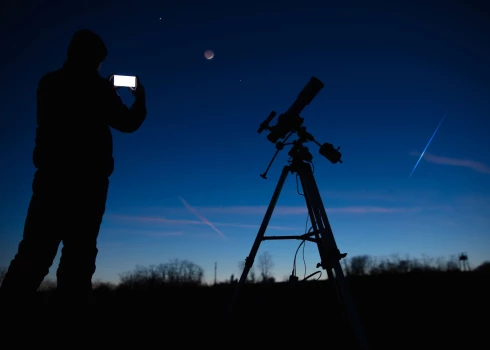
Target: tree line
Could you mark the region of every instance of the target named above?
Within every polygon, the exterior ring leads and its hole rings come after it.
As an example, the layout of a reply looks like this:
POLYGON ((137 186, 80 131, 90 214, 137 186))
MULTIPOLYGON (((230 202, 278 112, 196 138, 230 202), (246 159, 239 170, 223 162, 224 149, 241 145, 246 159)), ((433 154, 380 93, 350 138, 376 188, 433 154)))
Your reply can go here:
MULTIPOLYGON (((426 273, 443 272, 461 272, 461 262, 456 255, 448 258, 433 258, 426 256, 419 258, 400 257, 396 255, 386 258, 378 258, 367 255, 361 255, 342 259, 343 272, 348 276, 382 275, 389 274, 426 273)), ((174 259, 158 265, 142 266, 136 266, 133 270, 120 274, 120 281, 117 287, 124 289, 139 289, 152 288, 160 286, 204 286, 204 268, 188 260, 174 259)), ((273 272, 274 264, 271 254, 267 250, 258 256, 247 276, 246 283, 270 283, 276 281, 273 272)), ((110 283, 97 281, 93 283, 95 289, 111 289, 117 286, 110 283)), ((471 271, 490 273, 490 261, 486 261, 471 271)), ((53 289, 57 284, 53 281, 46 278, 40 289, 47 290, 53 289)), ((236 283, 239 277, 232 274, 225 283, 236 283)), ((239 276, 245 267, 245 260, 238 262, 239 276)), ((6 268, 0 268, 0 285, 6 272, 6 268)), ((285 276, 282 281, 287 281, 290 276, 285 276)))

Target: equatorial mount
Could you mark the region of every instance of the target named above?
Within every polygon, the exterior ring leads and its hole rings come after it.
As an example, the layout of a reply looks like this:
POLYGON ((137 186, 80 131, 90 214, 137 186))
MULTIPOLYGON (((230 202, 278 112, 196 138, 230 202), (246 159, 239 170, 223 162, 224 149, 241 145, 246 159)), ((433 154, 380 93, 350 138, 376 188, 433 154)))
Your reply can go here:
POLYGON ((267 180, 267 174, 270 168, 278 154, 286 146, 293 145, 288 153, 290 157, 289 163, 293 165, 297 162, 312 162, 313 157, 308 148, 304 144, 311 141, 320 147, 319 153, 334 164, 338 162, 342 163, 341 157, 342 155, 339 151, 340 147, 334 148, 333 144, 327 143, 321 144, 315 140, 312 134, 308 132, 303 124, 304 120, 300 115, 302 111, 314 98, 325 85, 318 79, 313 76, 299 94, 297 98, 286 112, 279 116, 276 125, 271 126, 269 125, 276 115, 276 111, 272 111, 268 117, 261 123, 257 132, 260 134, 265 130, 271 131, 267 137, 267 139, 276 145, 276 151, 264 173, 259 176, 267 180), (295 133, 298 138, 291 142, 285 142, 295 133), (282 142, 278 139, 285 139, 282 142))

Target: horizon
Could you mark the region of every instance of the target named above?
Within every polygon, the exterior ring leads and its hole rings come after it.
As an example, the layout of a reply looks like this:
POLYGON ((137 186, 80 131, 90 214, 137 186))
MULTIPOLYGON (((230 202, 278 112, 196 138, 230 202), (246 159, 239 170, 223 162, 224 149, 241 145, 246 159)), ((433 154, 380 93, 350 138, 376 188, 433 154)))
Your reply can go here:
MULTIPOLYGON (((278 115, 286 111, 312 76, 319 78, 325 86, 301 114, 307 129, 321 143, 330 142, 342 152, 343 164, 332 164, 320 155, 315 144, 306 144, 313 156, 314 173, 338 247, 349 256, 448 257, 465 252, 473 268, 490 259, 490 100, 490 49, 486 35, 490 30, 485 14, 488 4, 473 2, 443 5, 381 2, 374 6, 359 2, 357 8, 314 1, 302 4, 287 0, 279 8, 273 1, 252 2, 245 7, 218 1, 205 4, 171 4, 121 2, 116 8, 90 0, 81 4, 32 2, 32 7, 9 9, 0 25, 10 35, 1 39, 8 55, 0 73, 8 83, 0 88, 4 101, 0 107, 4 123, 0 131, 2 169, 0 181, 0 267, 8 267, 21 240, 34 171, 32 160, 36 126, 36 87, 42 75, 61 66, 73 31, 87 27, 101 35, 110 52, 99 74, 138 75, 146 89, 148 115, 140 130, 128 135, 113 130, 115 169, 111 176, 106 211, 99 234, 97 268, 92 280, 119 283, 119 275, 140 266, 158 265, 173 259, 186 259, 204 268, 206 282, 214 282, 214 266, 217 262, 218 282, 239 276, 239 262, 245 259, 250 251, 283 166, 287 164, 287 149, 279 153, 265 180, 260 177, 275 152, 275 146, 256 130, 273 109, 278 115), (212 60, 204 57, 205 50, 214 50, 212 60)), ((265 236, 304 234, 307 214, 304 198, 298 195, 295 176, 289 174, 265 236)), ((262 242, 257 257, 264 251, 271 253, 277 282, 290 274, 299 240, 262 242)), ((308 276, 320 260, 316 246, 308 242, 304 245, 308 276)), ((54 279, 62 245, 47 277, 54 279)), ((129 92, 121 90, 121 96, 128 105, 133 102, 129 92)), ((296 262, 302 275, 303 265, 301 247, 296 262)))

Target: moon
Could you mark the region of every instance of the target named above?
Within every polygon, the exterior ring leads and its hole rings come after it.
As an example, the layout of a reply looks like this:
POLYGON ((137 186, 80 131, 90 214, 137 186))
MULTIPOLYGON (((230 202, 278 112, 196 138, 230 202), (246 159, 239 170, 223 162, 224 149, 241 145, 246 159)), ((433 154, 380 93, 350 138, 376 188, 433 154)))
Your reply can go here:
POLYGON ((209 60, 211 60, 214 56, 214 52, 211 50, 209 49, 204 52, 204 57, 209 60))

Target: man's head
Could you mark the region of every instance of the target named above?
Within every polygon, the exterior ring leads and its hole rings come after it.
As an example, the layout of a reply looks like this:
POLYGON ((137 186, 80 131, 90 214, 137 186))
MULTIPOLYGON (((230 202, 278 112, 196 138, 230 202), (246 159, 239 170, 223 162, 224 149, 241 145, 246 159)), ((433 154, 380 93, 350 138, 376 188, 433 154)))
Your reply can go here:
POLYGON ((97 70, 99 69, 101 64, 105 59, 108 53, 107 49, 102 39, 95 33, 87 29, 76 31, 73 36, 69 45, 67 53, 67 62, 71 63, 87 68, 97 70))

